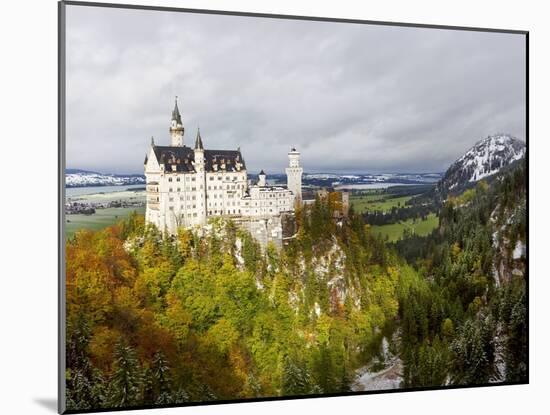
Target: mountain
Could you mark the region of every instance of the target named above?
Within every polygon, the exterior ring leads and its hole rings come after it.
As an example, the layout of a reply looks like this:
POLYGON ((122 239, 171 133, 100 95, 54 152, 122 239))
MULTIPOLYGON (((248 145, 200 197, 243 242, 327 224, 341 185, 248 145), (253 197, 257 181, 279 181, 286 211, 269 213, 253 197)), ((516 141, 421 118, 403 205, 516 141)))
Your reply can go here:
POLYGON ((482 179, 488 178, 499 172, 502 169, 525 156, 526 146, 524 142, 510 135, 504 134, 499 134, 486 137, 478 142, 461 157, 451 165, 437 185, 437 189, 441 194, 453 193, 457 193, 482 179))
POLYGON ((125 185, 145 184, 145 178, 143 175, 133 174, 125 175, 102 173, 77 169, 66 169, 65 174, 65 179, 66 187, 110 186, 125 185))

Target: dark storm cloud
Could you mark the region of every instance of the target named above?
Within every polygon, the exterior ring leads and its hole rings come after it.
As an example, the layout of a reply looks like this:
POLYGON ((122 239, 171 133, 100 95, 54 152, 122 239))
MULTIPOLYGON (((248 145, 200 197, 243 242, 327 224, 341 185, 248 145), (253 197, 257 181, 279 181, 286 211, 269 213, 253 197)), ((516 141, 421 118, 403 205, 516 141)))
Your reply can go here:
POLYGON ((174 95, 178 95, 186 130, 185 142, 192 146, 198 125, 207 148, 241 148, 250 170, 283 171, 289 146, 299 147, 306 171, 402 171, 412 172, 441 171, 478 140, 489 134, 503 132, 525 139, 525 44, 523 36, 517 35, 334 23, 110 9, 68 6, 67 24, 67 166, 114 172, 139 172, 152 135, 159 144, 169 143, 168 126, 174 95))

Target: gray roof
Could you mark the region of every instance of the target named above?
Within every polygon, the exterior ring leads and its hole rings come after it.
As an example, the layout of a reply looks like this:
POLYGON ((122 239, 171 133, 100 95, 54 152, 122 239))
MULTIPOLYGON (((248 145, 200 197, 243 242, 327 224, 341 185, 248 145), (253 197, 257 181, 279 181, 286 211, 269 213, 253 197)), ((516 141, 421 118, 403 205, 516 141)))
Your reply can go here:
POLYGON ((172 120, 175 120, 177 124, 178 124, 182 125, 182 121, 177 102, 177 98, 176 96, 175 102, 175 106, 172 112, 172 120))
MULTIPOLYGON (((195 157, 194 150, 186 146, 154 146, 153 149, 158 162, 165 165, 165 171, 169 172, 174 171, 172 166, 176 166, 175 171, 180 172, 195 172, 193 164, 195 157)), ((241 170, 245 170, 246 166, 240 150, 204 150, 205 168, 206 172, 221 171, 237 171, 236 164, 241 162, 241 170), (214 170, 214 165, 218 166, 217 170, 214 170)))
POLYGON ((197 132, 197 135, 195 145, 195 149, 204 149, 201 136, 200 133, 200 127, 197 132))

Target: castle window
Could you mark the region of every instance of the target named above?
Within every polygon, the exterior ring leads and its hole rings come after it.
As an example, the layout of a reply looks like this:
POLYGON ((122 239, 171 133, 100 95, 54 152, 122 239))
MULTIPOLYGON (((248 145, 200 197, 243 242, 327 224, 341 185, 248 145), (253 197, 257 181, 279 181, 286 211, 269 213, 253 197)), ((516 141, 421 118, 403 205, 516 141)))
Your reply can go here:
POLYGON ((214 180, 214 177, 210 176, 212 177, 209 177, 209 180, 212 181, 214 180))
POLYGON ((218 176, 218 180, 222 180, 222 177, 220 176, 218 176))
POLYGON ((174 199, 171 197, 170 199, 169 197, 169 202, 173 202, 174 199))
POLYGON ((172 182, 172 178, 171 177, 167 180, 170 182, 172 182))
POLYGON ((179 182, 180 182, 180 177, 177 177, 176 181, 179 182))
POLYGON ((191 189, 192 191, 196 191, 196 187, 192 187, 191 189))
POLYGON ((192 177, 191 180, 194 181, 197 179, 194 177, 192 177))
MULTIPOLYGON (((177 192, 180 192, 181 190, 182 189, 178 187, 177 190, 177 192)), ((178 180, 179 182, 179 179, 178 180)))
POLYGON ((172 192, 173 190, 173 188, 169 188, 169 192, 172 192))

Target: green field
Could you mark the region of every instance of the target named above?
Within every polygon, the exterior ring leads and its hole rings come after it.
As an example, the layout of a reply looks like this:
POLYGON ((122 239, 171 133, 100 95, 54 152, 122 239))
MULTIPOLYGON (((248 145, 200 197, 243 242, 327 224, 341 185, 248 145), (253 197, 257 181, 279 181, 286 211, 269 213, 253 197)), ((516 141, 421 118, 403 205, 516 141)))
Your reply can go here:
POLYGON ((71 237, 76 231, 82 229, 99 230, 114 224, 119 221, 129 216, 129 214, 135 211, 140 214, 145 214, 145 207, 134 207, 132 208, 113 208, 97 209, 95 214, 89 215, 77 214, 64 216, 66 220, 65 227, 65 233, 67 237, 71 237))
POLYGON ((378 191, 374 191, 365 193, 351 194, 350 201, 355 211, 355 212, 362 213, 369 211, 388 211, 392 209, 392 207, 403 207, 407 201, 411 199, 413 196, 392 197, 393 195, 389 193, 385 193, 378 191))
POLYGON ((417 220, 415 224, 411 218, 405 221, 393 224, 377 226, 371 226, 372 233, 380 234, 383 238, 387 237, 390 242, 394 242, 402 238, 403 232, 406 228, 412 231, 414 234, 422 236, 428 235, 434 229, 439 225, 439 218, 434 213, 430 213, 425 221, 417 220))

